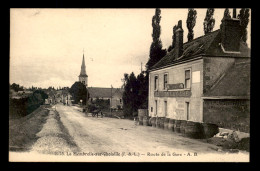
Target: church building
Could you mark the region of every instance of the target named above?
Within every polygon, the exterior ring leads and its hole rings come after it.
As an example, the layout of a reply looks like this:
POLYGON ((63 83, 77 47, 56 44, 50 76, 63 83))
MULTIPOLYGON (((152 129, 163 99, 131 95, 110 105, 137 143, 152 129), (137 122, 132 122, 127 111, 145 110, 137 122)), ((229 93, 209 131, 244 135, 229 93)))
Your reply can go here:
POLYGON ((79 77, 79 82, 83 83, 86 87, 88 89, 90 101, 93 102, 97 99, 102 99, 111 101, 110 102, 110 107, 113 108, 122 108, 123 104, 122 99, 123 91, 124 90, 120 88, 116 88, 94 87, 88 87, 88 76, 86 72, 86 68, 84 54, 83 52, 83 57, 82 62, 80 74, 78 77, 79 77))

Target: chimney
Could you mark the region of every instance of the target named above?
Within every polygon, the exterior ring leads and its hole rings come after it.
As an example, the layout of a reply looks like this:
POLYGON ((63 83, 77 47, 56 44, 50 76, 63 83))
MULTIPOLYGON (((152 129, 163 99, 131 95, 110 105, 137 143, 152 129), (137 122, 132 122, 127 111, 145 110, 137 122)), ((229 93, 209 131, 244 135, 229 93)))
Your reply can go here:
POLYGON ((236 18, 236 8, 233 8, 233 18, 236 18))
POLYGON ((241 30, 240 22, 239 19, 235 18, 224 18, 222 19, 221 30, 221 45, 224 52, 226 51, 233 52, 239 52, 240 48, 241 30))
POLYGON ((180 57, 181 55, 182 57, 183 51, 183 33, 182 24, 182 20, 179 20, 178 23, 176 31, 176 38, 175 47, 174 47, 176 50, 177 56, 176 58, 180 57))

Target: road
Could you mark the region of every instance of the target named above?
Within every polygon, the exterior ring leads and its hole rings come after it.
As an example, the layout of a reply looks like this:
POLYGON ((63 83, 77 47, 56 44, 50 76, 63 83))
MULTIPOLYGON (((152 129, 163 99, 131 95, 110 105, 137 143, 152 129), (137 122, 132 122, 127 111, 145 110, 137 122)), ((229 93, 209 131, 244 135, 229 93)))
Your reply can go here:
POLYGON ((109 118, 105 117, 101 118, 93 117, 91 115, 87 116, 82 110, 75 106, 66 106, 59 104, 52 107, 47 120, 42 129, 37 135, 39 138, 33 146, 31 151, 27 153, 10 152, 9 154, 13 161, 58 161, 62 162, 66 161, 87 162, 108 162, 121 161, 126 162, 130 161, 135 162, 146 161, 161 162, 159 161, 170 162, 198 162, 218 162, 249 162, 249 152, 230 153, 219 151, 217 146, 198 140, 185 137, 180 134, 173 132, 148 126, 144 126, 136 125, 134 121, 123 119, 109 118), (52 151, 61 151, 61 154, 52 153, 52 151))
POLYGON ((217 151, 218 147, 212 144, 205 143, 201 141, 184 137, 180 134, 165 130, 147 126, 136 125, 133 121, 125 119, 105 118, 99 118, 88 116, 80 111, 80 109, 75 106, 66 106, 57 104, 56 108, 61 118, 63 125, 67 128, 70 135, 74 140, 78 147, 80 152, 113 152, 138 153, 139 155, 150 156, 156 156, 156 153, 161 154, 162 152, 177 156, 182 155, 193 154, 206 155, 210 154, 223 156, 223 152, 217 151))

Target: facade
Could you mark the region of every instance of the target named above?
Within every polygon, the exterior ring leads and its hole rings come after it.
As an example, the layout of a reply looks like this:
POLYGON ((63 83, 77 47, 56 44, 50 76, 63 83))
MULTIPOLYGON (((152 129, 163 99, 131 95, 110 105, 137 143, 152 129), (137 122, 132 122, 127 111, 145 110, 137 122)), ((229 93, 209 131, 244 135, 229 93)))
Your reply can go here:
POLYGON ((238 129, 247 132, 249 131, 250 103, 250 50, 245 43, 240 40, 240 23, 238 19, 234 18, 223 18, 220 29, 183 44, 183 28, 180 20, 175 34, 176 38, 176 43, 174 49, 153 66, 149 72, 149 102, 148 106, 149 116, 154 117, 163 117, 181 120, 185 120, 197 122, 202 122, 213 123, 225 128, 238 129))
POLYGON ((88 87, 88 89, 90 97, 90 101, 95 102, 96 99, 102 99, 111 101, 111 105, 110 103, 111 108, 117 109, 120 106, 121 109, 123 105, 122 94, 123 96, 123 89, 117 88, 111 88, 93 87, 88 87))
POLYGON ((70 93, 69 94, 68 90, 62 90, 61 97, 61 102, 64 104, 68 105, 72 105, 72 97, 70 93))

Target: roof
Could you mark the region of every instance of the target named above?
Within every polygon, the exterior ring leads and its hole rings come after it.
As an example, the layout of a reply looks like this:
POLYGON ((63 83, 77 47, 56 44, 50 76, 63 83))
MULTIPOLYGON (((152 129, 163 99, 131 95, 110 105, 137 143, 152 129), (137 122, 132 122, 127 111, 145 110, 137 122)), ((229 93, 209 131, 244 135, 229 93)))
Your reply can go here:
POLYGON ((153 66, 152 67, 150 71, 166 67, 173 64, 191 59, 193 59, 199 56, 208 56, 215 57, 213 56, 240 57, 250 57, 250 50, 242 40, 240 43, 240 52, 239 54, 233 53, 225 53, 222 49, 220 44, 221 40, 221 36, 220 29, 216 30, 216 31, 209 33, 205 35, 192 40, 192 41, 184 43, 183 46, 183 54, 181 57, 177 58, 177 56, 176 49, 171 50, 170 52, 165 55, 162 59, 153 66))
MULTIPOLYGON (((104 98, 111 98, 111 88, 94 87, 88 87, 89 95, 90 93, 90 98, 97 98, 95 97, 104 98)), ((116 93, 121 93, 122 95, 123 90, 119 88, 112 88, 112 96, 116 93)))
POLYGON ((250 62, 243 62, 239 63, 236 63, 227 71, 223 77, 220 77, 220 80, 217 81, 215 85, 213 85, 209 91, 202 96, 206 97, 213 97, 211 96, 218 97, 220 96, 225 97, 232 96, 235 98, 241 97, 245 98, 246 97, 250 97, 250 62))

